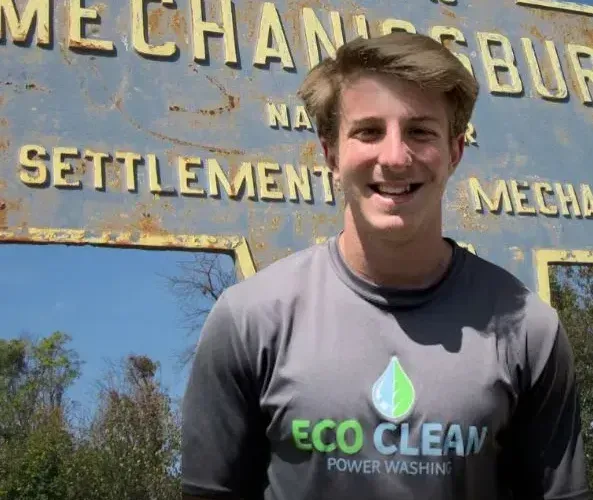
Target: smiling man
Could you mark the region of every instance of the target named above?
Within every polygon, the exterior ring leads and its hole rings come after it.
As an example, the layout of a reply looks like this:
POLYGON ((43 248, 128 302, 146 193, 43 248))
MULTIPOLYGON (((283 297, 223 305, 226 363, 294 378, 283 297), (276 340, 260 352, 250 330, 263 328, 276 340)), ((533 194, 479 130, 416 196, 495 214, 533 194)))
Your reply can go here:
POLYGON ((343 190, 345 203, 343 230, 328 241, 284 258, 224 292, 213 308, 202 331, 185 396, 183 410, 183 491, 186 499, 264 499, 268 500, 403 499, 505 500, 510 499, 588 499, 579 410, 571 348, 556 312, 506 271, 462 249, 442 232, 442 198, 448 181, 463 158, 464 134, 478 95, 478 85, 469 72, 448 50, 426 36, 395 33, 371 40, 359 39, 340 47, 335 58, 325 60, 308 74, 299 92, 316 124, 326 161, 343 190))

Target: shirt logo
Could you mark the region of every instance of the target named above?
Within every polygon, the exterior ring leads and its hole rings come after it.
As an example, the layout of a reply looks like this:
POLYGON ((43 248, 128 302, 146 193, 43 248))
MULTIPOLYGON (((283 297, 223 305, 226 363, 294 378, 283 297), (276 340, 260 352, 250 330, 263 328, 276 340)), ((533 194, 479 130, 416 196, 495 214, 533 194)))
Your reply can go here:
POLYGON ((393 356, 382 374, 372 387, 372 398, 373 404, 377 410, 382 416, 391 421, 399 421, 407 417, 414 407, 416 396, 414 387, 412 382, 408 375, 404 370, 398 358, 393 356))
POLYGON ((374 416, 361 413, 330 418, 322 415, 314 419, 306 415, 291 420, 293 444, 299 451, 324 456, 328 474, 398 475, 446 476, 453 473, 453 459, 458 456, 466 460, 483 452, 489 432, 487 426, 470 425, 455 422, 417 421, 419 417, 412 414, 417 402, 417 394, 413 383, 397 356, 390 356, 387 365, 377 371, 381 373, 370 389, 372 405, 383 421, 377 424, 374 416))

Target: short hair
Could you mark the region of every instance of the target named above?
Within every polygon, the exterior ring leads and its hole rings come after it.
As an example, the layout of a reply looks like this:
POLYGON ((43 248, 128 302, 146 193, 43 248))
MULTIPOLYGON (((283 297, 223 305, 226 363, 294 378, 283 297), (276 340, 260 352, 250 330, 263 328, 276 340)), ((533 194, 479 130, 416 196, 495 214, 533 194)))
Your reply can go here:
POLYGON ((360 37, 341 46, 336 52, 335 58, 327 57, 309 71, 297 93, 303 102, 307 112, 314 120, 318 135, 333 146, 338 138, 340 94, 345 84, 361 76, 376 74, 386 75, 417 84, 423 89, 435 91, 443 93, 450 110, 449 131, 452 137, 456 137, 466 131, 470 119, 478 96, 479 84, 470 72, 451 51, 435 40, 425 35, 402 32, 394 32, 379 37, 368 39, 360 37))

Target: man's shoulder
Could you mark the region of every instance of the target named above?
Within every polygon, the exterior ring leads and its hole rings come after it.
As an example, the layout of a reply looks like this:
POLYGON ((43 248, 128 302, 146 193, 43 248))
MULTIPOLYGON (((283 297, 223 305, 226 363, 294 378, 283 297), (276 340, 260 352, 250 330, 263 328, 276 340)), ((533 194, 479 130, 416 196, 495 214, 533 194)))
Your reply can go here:
POLYGON ((538 294, 530 288, 519 278, 506 269, 495 263, 477 255, 468 252, 472 276, 481 283, 481 287, 488 292, 494 300, 512 304, 515 303, 517 307, 522 310, 531 317, 536 316, 553 319, 556 314, 555 309, 541 298, 538 294))
POLYGON ((539 294, 532 290, 521 280, 509 271, 498 265, 481 257, 472 254, 469 258, 472 278, 481 289, 482 300, 487 301, 497 324, 503 327, 508 333, 512 332, 512 344, 519 346, 523 345, 531 352, 539 351, 541 355, 550 350, 556 338, 559 325, 559 318, 556 309, 550 304, 542 299, 539 294))
POLYGON ((325 272, 330 263, 328 242, 313 245, 281 258, 258 271, 253 275, 227 288, 224 293, 226 300, 235 305, 241 304, 255 306, 261 305, 271 301, 288 300, 303 293, 307 289, 311 277, 316 277, 325 272))

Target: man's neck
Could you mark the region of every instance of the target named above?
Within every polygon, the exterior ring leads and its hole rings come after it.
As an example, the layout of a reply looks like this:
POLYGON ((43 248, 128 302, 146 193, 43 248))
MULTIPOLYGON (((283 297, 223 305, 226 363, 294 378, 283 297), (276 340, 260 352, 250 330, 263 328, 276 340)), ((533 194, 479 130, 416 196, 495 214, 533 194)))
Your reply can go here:
POLYGON ((439 231, 434 231, 419 238, 415 238, 405 242, 397 242, 381 236, 372 234, 363 235, 352 225, 347 224, 339 239, 339 248, 347 264, 357 273, 376 284, 400 288, 419 289, 428 287, 439 281, 448 269, 452 256, 452 248, 439 231))

